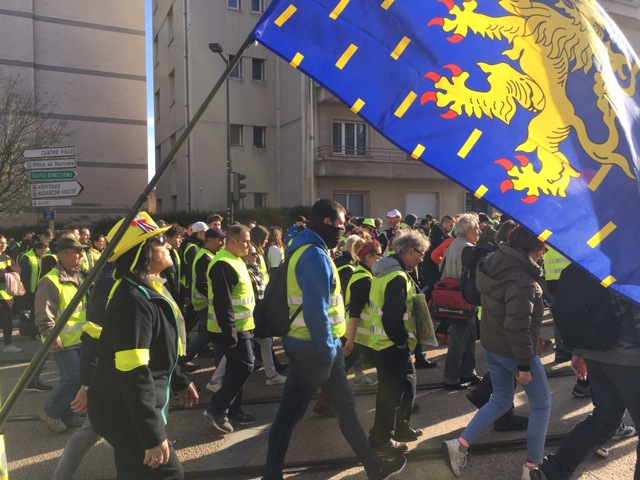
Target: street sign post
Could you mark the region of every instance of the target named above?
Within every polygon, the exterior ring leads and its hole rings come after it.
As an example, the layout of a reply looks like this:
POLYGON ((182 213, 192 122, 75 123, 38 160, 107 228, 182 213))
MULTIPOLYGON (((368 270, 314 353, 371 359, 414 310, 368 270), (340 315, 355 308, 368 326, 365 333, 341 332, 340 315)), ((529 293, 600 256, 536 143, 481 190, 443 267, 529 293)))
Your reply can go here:
POLYGON ((62 182, 36 183, 31 185, 31 198, 41 198, 64 197, 71 197, 78 196, 84 189, 83 185, 76 181, 64 181, 62 182))
POLYGON ((23 152, 23 158, 36 158, 59 157, 71 157, 75 156, 75 146, 70 146, 68 147, 58 147, 38 149, 28 149, 23 152))
POLYGON ((61 206, 72 206, 72 199, 68 198, 52 198, 50 199, 34 199, 31 201, 32 207, 40 207, 61 206))
POLYGON ((28 170, 50 169, 55 168, 75 168, 77 164, 75 158, 67 158, 65 159, 34 160, 25 161, 23 164, 24 168, 28 170))
POLYGON ((53 210, 46 210, 42 212, 43 218, 45 220, 54 220, 55 218, 55 211, 53 210))
POLYGON ((31 181, 41 181, 64 180, 71 180, 76 179, 78 175, 76 170, 49 170, 45 171, 29 171, 29 177, 31 181))

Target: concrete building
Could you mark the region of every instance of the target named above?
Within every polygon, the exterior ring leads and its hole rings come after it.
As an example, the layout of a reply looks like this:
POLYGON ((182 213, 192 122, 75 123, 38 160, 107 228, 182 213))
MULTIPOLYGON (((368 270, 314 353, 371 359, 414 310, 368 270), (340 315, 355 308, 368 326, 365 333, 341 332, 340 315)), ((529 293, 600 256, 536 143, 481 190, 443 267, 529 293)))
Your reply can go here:
MULTIPOLYGON (((100 215, 119 215, 128 211, 147 183, 147 136, 144 3, 127 0, 106 0, 89 4, 82 0, 4 0, 0 6, 0 74, 8 76, 17 76, 38 101, 55 105, 54 118, 66 121, 76 153, 78 180, 84 187, 84 191, 72 199, 72 206, 56 207, 56 220, 81 220, 100 215)), ((20 219, 24 223, 41 218, 42 207, 20 219)))
MULTIPOLYGON (((492 211, 489 206, 430 168, 413 160, 377 133, 326 90, 259 45, 251 45, 229 80, 230 147, 233 170, 246 175, 247 195, 240 203, 241 208, 310 204, 318 198, 327 197, 340 201, 355 215, 382 216, 392 208, 422 216, 429 212, 437 217, 469 210, 492 211)), ((229 57, 237 52, 267 6, 269 0, 221 0, 213 2, 198 1, 153 0, 156 125, 156 163, 165 158, 184 128, 224 70, 229 57), (222 46, 224 59, 208 48, 211 42, 222 46)), ((227 99, 223 88, 215 98, 172 164, 157 190, 158 211, 197 210, 224 212, 226 203, 226 129, 227 99)), ((623 3, 609 2, 621 27, 640 51, 638 18, 639 0, 630 0, 623 3)))

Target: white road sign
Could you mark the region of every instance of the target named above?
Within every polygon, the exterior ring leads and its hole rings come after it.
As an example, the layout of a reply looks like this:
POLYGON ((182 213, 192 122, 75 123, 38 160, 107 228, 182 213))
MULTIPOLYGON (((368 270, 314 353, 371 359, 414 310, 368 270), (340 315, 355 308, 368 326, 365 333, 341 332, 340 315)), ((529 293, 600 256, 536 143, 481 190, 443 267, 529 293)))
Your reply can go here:
POLYGON ((62 181, 60 182, 37 183, 31 184, 31 198, 71 197, 80 195, 84 188, 78 181, 62 181))
POLYGON ((25 161, 23 164, 24 168, 28 170, 37 169, 68 168, 76 168, 76 158, 68 158, 66 159, 59 159, 39 160, 35 160, 25 161))
POLYGON ((70 146, 68 147, 58 147, 39 149, 31 149, 23 151, 23 158, 35 158, 58 157, 70 157, 75 156, 75 146, 70 146))
POLYGON ((72 206, 72 199, 68 198, 54 198, 52 199, 32 199, 32 207, 56 206, 72 206))

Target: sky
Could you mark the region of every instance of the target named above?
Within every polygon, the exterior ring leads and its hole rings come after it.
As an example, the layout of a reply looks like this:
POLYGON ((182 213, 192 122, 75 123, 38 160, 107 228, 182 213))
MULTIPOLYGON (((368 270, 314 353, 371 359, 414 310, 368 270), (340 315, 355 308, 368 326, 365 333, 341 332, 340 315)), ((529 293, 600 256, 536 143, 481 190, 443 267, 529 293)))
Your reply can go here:
POLYGON ((148 136, 147 140, 148 144, 148 181, 155 175, 155 148, 154 117, 153 80, 154 82, 153 61, 153 37, 152 14, 152 0, 145 0, 145 22, 146 66, 147 90, 147 128, 148 136))

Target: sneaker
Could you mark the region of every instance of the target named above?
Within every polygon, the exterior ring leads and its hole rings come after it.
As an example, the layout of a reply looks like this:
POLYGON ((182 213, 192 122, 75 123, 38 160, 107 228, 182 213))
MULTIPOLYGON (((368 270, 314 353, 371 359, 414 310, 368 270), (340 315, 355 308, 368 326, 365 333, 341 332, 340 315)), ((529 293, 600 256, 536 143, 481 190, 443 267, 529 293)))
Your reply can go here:
POLYGON ((423 357, 421 358, 417 358, 414 364, 415 368, 418 369, 432 369, 437 367, 437 362, 433 361, 431 361, 423 357))
POLYGON ((407 443, 401 442, 396 441, 392 439, 390 439, 384 443, 377 446, 373 447, 378 453, 383 454, 401 454, 407 451, 409 447, 407 443))
POLYGON ((409 442, 417 440, 425 432, 421 429, 415 429, 410 426, 407 422, 399 422, 396 426, 393 437, 393 439, 399 442, 409 442))
POLYGON ((189 361, 182 364, 181 363, 181 368, 183 372, 188 373, 192 373, 200 369, 200 364, 189 361))
POLYGON ((213 414, 209 412, 205 409, 203 413, 205 417, 212 425, 216 429, 223 433, 233 433, 234 429, 228 419, 227 415, 223 414, 213 414))
POLYGON ((467 462, 467 454, 460 451, 461 444, 457 438, 452 440, 449 440, 442 443, 442 448, 446 462, 456 477, 460 477, 460 468, 466 466, 467 462))
POLYGON ((229 420, 239 424, 243 426, 248 425, 255 423, 256 419, 253 415, 242 412, 238 414, 233 416, 229 416, 229 420))
POLYGON ((383 459, 382 469, 379 473, 369 476, 369 480, 383 480, 394 477, 402 472, 406 465, 407 461, 405 457, 401 455, 391 460, 383 459))
POLYGON ((469 377, 460 377, 461 384, 462 383, 468 383, 472 386, 476 386, 480 384, 483 378, 477 375, 473 375, 469 377))
POLYGON ((47 425, 49 429, 57 433, 62 433, 67 431, 67 427, 63 421, 59 419, 55 419, 50 417, 43 411, 39 412, 39 418, 47 425))
POLYGON ((556 351, 554 359, 554 363, 558 364, 568 362, 572 360, 572 353, 569 352, 561 348, 556 348, 556 351))
POLYGON ((283 373, 285 371, 289 368, 289 364, 284 364, 277 361, 274 362, 274 363, 276 371, 279 373, 283 373))
POLYGON ((65 425, 69 428, 77 428, 83 425, 85 420, 85 417, 78 415, 74 415, 71 419, 67 421, 63 421, 65 425))
POLYGON ((622 439, 634 436, 636 434, 636 430, 633 426, 627 425, 623 422, 619 427, 615 434, 614 434, 612 438, 615 439, 622 439))
POLYGON ((10 344, 3 347, 3 353, 19 353, 23 351, 24 350, 18 347, 13 344, 10 344))
POLYGON ((28 383, 25 389, 27 391, 44 392, 52 390, 53 388, 51 385, 45 384, 41 382, 38 380, 39 381, 35 381, 28 383))
POLYGON ((270 386, 273 385, 280 385, 285 383, 286 381, 286 376, 282 376, 282 375, 277 374, 271 378, 267 378, 266 383, 266 385, 270 386))
POLYGON ((439 342, 440 342, 445 345, 449 345, 450 343, 450 339, 448 338, 446 333, 437 333, 436 336, 439 342))
POLYGON ((530 473, 530 479, 533 480, 548 480, 546 475, 545 475, 543 471, 538 468, 537 468, 530 470, 529 475, 530 473))
POLYGON ((609 452, 608 448, 604 447, 605 446, 601 446, 596 450, 596 454, 603 458, 607 458, 609 456, 609 452))
POLYGON ((215 393, 216 392, 221 389, 222 383, 220 382, 213 382, 209 381, 205 387, 208 390, 215 393))
POLYGON ((531 473, 534 469, 537 469, 537 467, 533 467, 533 468, 527 466, 527 464, 525 463, 522 470, 521 480, 529 480, 532 478, 531 473))
POLYGON ((577 384, 573 387, 572 394, 573 396, 577 398, 591 397, 592 395, 591 390, 591 386, 589 385, 585 387, 581 386, 577 384))
POLYGON ((375 379, 375 380, 369 377, 365 374, 364 374, 359 377, 355 378, 354 377, 353 384, 356 386, 368 387, 377 385, 379 380, 375 379))

